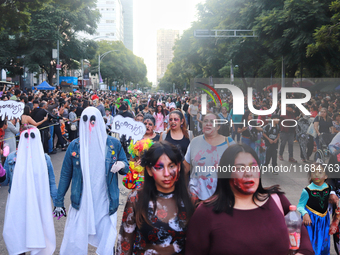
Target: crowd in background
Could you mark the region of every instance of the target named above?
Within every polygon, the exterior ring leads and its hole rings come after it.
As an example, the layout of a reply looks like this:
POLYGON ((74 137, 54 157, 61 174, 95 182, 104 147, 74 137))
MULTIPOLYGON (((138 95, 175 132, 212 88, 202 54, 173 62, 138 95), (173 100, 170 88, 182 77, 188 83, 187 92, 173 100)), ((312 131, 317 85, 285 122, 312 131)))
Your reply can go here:
MULTIPOLYGON (((241 200, 234 199, 230 206, 225 207, 221 204, 229 204, 231 197, 223 187, 227 187, 236 196, 241 191, 223 179, 217 179, 218 175, 211 172, 201 175, 194 171, 195 167, 216 166, 223 163, 236 166, 249 164, 278 166, 277 158, 282 161, 286 145, 288 143, 288 161, 294 164, 299 161, 306 162, 312 159, 312 152, 322 148, 326 139, 322 135, 328 135, 332 137, 340 131, 340 94, 314 93, 311 100, 304 105, 312 115, 306 116, 293 105, 286 105, 286 115, 281 114, 281 101, 269 116, 254 116, 245 104, 245 113, 241 115, 233 114, 233 99, 231 94, 223 93, 221 97, 221 105, 209 99, 206 114, 201 113, 200 94, 168 94, 154 93, 137 95, 107 91, 64 92, 58 88, 52 91, 43 91, 11 89, 0 92, 1 100, 13 100, 22 102, 26 105, 21 119, 5 120, 0 121, 1 150, 8 146, 11 152, 16 150, 18 136, 25 126, 32 125, 39 129, 44 152, 48 154, 56 154, 59 148, 64 152, 70 143, 79 136, 79 121, 83 111, 90 106, 96 107, 104 119, 107 134, 114 136, 111 127, 117 114, 144 123, 146 127, 144 138, 149 138, 156 144, 151 151, 161 150, 169 161, 177 164, 180 181, 174 188, 181 189, 178 185, 185 185, 188 189, 191 198, 197 202, 204 201, 205 205, 193 214, 194 207, 179 204, 168 206, 171 196, 166 193, 174 190, 163 190, 161 195, 157 194, 157 201, 161 203, 164 210, 171 210, 176 207, 183 217, 193 218, 191 222, 202 222, 202 218, 208 217, 207 225, 205 230, 198 228, 198 224, 190 223, 187 250, 188 254, 207 254, 211 244, 207 241, 209 237, 195 235, 200 232, 216 233, 211 224, 228 224, 242 224, 238 221, 233 222, 228 217, 232 217, 231 208, 240 209, 244 208, 253 209, 254 205, 249 201, 244 204, 241 200), (294 141, 300 144, 300 159, 294 158, 294 141), (219 212, 226 212, 227 217, 216 217, 219 212), (216 119, 220 120, 218 125, 214 124, 216 119), (286 126, 282 125, 282 121, 286 121, 286 126)), ((161 246, 167 242, 167 234, 142 239, 149 235, 140 220, 143 216, 137 220, 138 236, 131 236, 127 229, 122 229, 118 242, 119 253, 128 254, 133 249, 142 252, 151 247, 162 251, 161 246), (158 246, 143 246, 141 242, 136 246, 136 237, 149 243, 154 239, 158 246), (127 250, 126 241, 132 242, 127 250)), ((171 252, 180 253, 184 251, 184 236, 189 220, 183 218, 178 223, 180 227, 174 227, 166 214, 176 215, 176 211, 165 211, 166 226, 165 231, 174 231, 171 252)), ((260 181, 250 195, 256 205, 264 206, 266 200, 273 194, 279 194, 285 214, 289 211, 289 202, 277 188, 264 189, 260 181), (267 195, 265 200, 258 196, 256 191, 267 195)), ((270 91, 259 91, 252 94, 254 107, 259 110, 269 110, 272 105, 272 95, 270 91)), ((129 196, 124 214, 131 215, 131 208, 136 209, 134 203, 138 196, 136 192, 129 196)), ((310 245, 304 228, 301 249, 306 254, 311 254, 310 245)), ((233 243, 229 241, 228 245, 217 246, 212 250, 217 253, 226 254, 224 249, 238 249, 233 243)), ((156 167, 158 158, 152 152, 142 165, 156 167)), ((262 242, 263 245, 269 245, 269 251, 277 250, 277 254, 282 254, 279 246, 274 247, 262 242)), ((188 197, 181 190, 176 195, 188 202, 188 197)), ((162 185, 146 178, 146 182, 153 183, 159 192, 162 185)), ((258 217, 271 218, 271 214, 266 215, 259 213, 258 217)), ((271 209, 276 206, 272 200, 267 206, 271 209)), ((235 218, 243 217, 236 209, 235 218)), ((143 190, 144 197, 153 192, 143 190)), ((290 99, 299 95, 290 93, 290 99)), ((236 236, 242 237, 242 233, 236 231, 236 236)), ((216 238, 216 242, 222 244, 221 238, 216 238)), ((164 223, 153 222, 155 226, 165 223, 159 218, 164 223)), ((269 230, 261 226, 264 233, 269 230)), ((260 249, 261 254, 268 254, 260 249)), ((259 178, 254 175, 248 178, 259 178)), ((280 219, 279 225, 284 222, 280 219)), ((255 230, 259 227, 256 223, 255 230)), ((256 246, 256 240, 252 245, 256 246)), ((284 246, 283 240, 280 245, 284 246)), ((249 227, 249 223, 244 224, 249 227)))

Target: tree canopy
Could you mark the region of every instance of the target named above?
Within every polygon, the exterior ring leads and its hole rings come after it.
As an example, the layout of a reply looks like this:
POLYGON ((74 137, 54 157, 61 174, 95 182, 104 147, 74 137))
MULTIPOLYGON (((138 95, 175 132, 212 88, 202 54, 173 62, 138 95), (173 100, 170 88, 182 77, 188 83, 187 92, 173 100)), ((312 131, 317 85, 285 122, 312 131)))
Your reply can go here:
MULTIPOLYGON (((53 85, 53 78, 56 72, 57 59, 52 59, 52 49, 57 49, 57 41, 59 41, 60 63, 62 66, 61 74, 65 70, 76 69, 80 68, 80 59, 87 59, 91 60, 91 66, 98 66, 98 54, 102 54, 108 51, 119 50, 106 55, 101 64, 101 71, 102 77, 108 81, 111 85, 113 81, 117 81, 119 85, 132 83, 138 84, 143 87, 150 85, 146 78, 146 67, 143 60, 135 55, 124 46, 122 42, 117 41, 113 42, 102 41, 98 43, 92 40, 83 39, 78 37, 79 32, 91 34, 95 33, 100 16, 99 12, 96 8, 96 0, 59 0, 41 1, 36 0, 34 6, 30 5, 26 6, 29 19, 26 29, 16 30, 6 29, 0 30, 0 69, 6 69, 10 72, 10 76, 14 76, 23 73, 23 65, 32 72, 42 70, 47 74, 49 83, 53 85), (32 8, 39 4, 39 8, 32 8)), ((96 73, 98 69, 94 69, 91 73, 96 73)))
POLYGON ((117 82, 119 88, 122 85, 131 83, 138 84, 142 86, 148 86, 148 83, 146 79, 147 69, 143 59, 134 55, 131 51, 127 49, 121 41, 104 41, 106 40, 98 42, 98 48, 96 56, 90 61, 92 66, 96 68, 91 70, 91 73, 98 73, 98 55, 101 55, 100 69, 101 75, 103 80, 107 80, 107 83, 110 87, 114 81, 117 82), (108 55, 102 56, 105 53, 108 55))
POLYGON ((253 1, 249 0, 208 0, 203 4, 197 4, 198 19, 176 42, 174 48, 174 57, 159 85, 162 89, 168 89, 172 83, 176 83, 176 88, 180 89, 186 86, 192 78, 206 78, 210 76, 217 78, 225 78, 230 76, 230 65, 233 64, 236 77, 240 78, 245 86, 250 85, 248 78, 280 77, 282 59, 285 64, 285 75, 292 78, 297 77, 331 77, 338 76, 340 61, 339 57, 340 23, 340 0, 333 1, 329 0, 324 1, 306 0, 280 0, 276 1, 266 0, 253 1), (214 38, 195 38, 193 32, 197 29, 236 29, 253 30, 257 37, 252 38, 244 37, 214 38))
POLYGON ((0 32, 6 30, 8 33, 13 34, 18 32, 27 31, 31 18, 31 11, 40 9, 44 4, 51 0, 0 0, 0 32))
POLYGON ((9 32, 3 31, 0 35, 4 39, 0 44, 0 61, 1 68, 5 68, 11 70, 13 75, 22 72, 21 68, 23 64, 31 71, 36 71, 40 68, 44 70, 48 76, 49 83, 52 84, 52 78, 56 71, 56 60, 52 60, 52 50, 57 48, 58 39, 60 43, 60 61, 63 67, 70 69, 78 66, 80 59, 84 58, 92 58, 96 51, 97 44, 93 41, 81 40, 76 38, 77 32, 83 31, 92 34, 95 32, 100 15, 96 8, 95 0, 86 0, 82 1, 76 0, 67 1, 61 0, 54 0, 54 1, 46 3, 38 9, 29 9, 31 20, 26 31, 22 31, 9 38, 8 36, 9 32), (6 50, 7 45, 12 46, 6 50))

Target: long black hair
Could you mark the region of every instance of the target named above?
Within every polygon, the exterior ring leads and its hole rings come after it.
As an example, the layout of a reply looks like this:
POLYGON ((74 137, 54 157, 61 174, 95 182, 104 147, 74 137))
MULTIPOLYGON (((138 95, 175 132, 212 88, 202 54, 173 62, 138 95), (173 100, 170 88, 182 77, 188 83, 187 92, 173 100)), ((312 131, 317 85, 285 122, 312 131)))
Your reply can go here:
MULTIPOLYGON (((233 213, 233 208, 235 204, 235 197, 230 185, 231 171, 228 171, 227 176, 225 172, 223 175, 220 172, 216 190, 213 196, 204 203, 207 205, 212 206, 215 213, 219 213, 224 212, 230 215, 234 214, 233 213)), ((219 165, 222 169, 223 166, 231 167, 235 165, 235 160, 238 154, 242 152, 249 153, 256 161, 258 165, 260 165, 258 156, 254 150, 249 146, 245 144, 234 144, 236 145, 229 146, 222 155, 219 165)), ((259 180, 259 185, 252 198, 253 201, 256 205, 255 198, 259 201, 265 201, 271 194, 276 193, 280 194, 284 193, 279 190, 279 185, 275 185, 267 188, 262 187, 261 177, 259 180)))
POLYGON ((27 104, 24 108, 23 116, 24 115, 25 115, 29 116, 30 114, 30 108, 27 104))
POLYGON ((157 104, 155 111, 156 115, 157 114, 159 113, 158 108, 158 106, 161 106, 161 111, 159 112, 163 115, 164 119, 166 115, 165 114, 163 106, 161 104, 157 104))
MULTIPOLYGON (((180 223, 181 227, 185 227, 188 222, 194 211, 194 206, 191 200, 186 186, 185 177, 185 173, 182 156, 180 151, 177 147, 170 143, 166 141, 160 141, 162 142, 157 142, 150 147, 144 154, 141 161, 141 165, 144 167, 151 167, 155 165, 160 157, 164 154, 168 156, 171 161, 177 165, 180 164, 180 168, 179 177, 178 181, 175 183, 174 198, 175 199, 178 211, 178 216, 181 212, 185 212, 187 217, 184 224, 181 220, 180 223)), ((149 202, 152 201, 154 206, 153 210, 153 214, 155 214, 156 208, 157 203, 156 203, 158 191, 157 190, 154 178, 149 175, 145 168, 144 179, 144 183, 142 189, 138 191, 138 200, 136 203, 136 222, 138 227, 140 228, 144 222, 152 226, 152 224, 148 218, 148 214, 149 202)))

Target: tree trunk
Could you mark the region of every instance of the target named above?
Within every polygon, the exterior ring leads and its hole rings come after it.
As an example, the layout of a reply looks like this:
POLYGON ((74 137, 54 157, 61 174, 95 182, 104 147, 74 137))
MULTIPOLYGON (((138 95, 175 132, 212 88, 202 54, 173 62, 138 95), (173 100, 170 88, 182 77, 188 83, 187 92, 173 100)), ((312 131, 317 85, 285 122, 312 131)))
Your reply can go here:
POLYGON ((288 70, 287 75, 288 73, 288 78, 290 78, 292 79, 288 79, 288 83, 289 81, 288 85, 287 83, 288 87, 291 87, 293 83, 293 78, 295 78, 295 74, 298 69, 298 65, 296 64, 294 65, 290 68, 288 70))
POLYGON ((48 68, 42 68, 46 71, 48 79, 48 83, 52 86, 53 86, 53 81, 54 69, 54 65, 49 65, 48 68))
POLYGON ((241 76, 243 83, 246 88, 248 87, 248 84, 245 78, 244 74, 244 70, 242 66, 240 66, 240 70, 241 76))

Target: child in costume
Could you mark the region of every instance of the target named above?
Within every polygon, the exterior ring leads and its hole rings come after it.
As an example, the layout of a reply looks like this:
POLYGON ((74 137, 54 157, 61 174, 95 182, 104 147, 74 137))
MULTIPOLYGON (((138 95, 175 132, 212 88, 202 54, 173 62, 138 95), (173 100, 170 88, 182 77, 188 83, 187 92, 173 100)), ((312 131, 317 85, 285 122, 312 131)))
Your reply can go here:
POLYGON ((151 139, 143 139, 139 141, 137 141, 134 145, 132 140, 131 142, 128 149, 130 156, 131 154, 131 159, 129 163, 129 171, 123 179, 123 184, 126 188, 131 189, 139 189, 142 185, 144 181, 144 169, 145 168, 140 165, 140 159, 144 152, 150 148, 154 143, 151 139))
POLYGON ((311 184, 304 188, 301 195, 297 208, 303 217, 303 221, 308 231, 312 246, 316 255, 323 255, 329 254, 330 250, 330 238, 329 234, 330 218, 328 211, 328 205, 330 196, 331 188, 325 181, 327 177, 325 170, 321 164, 316 163, 310 165, 310 174, 311 184))

